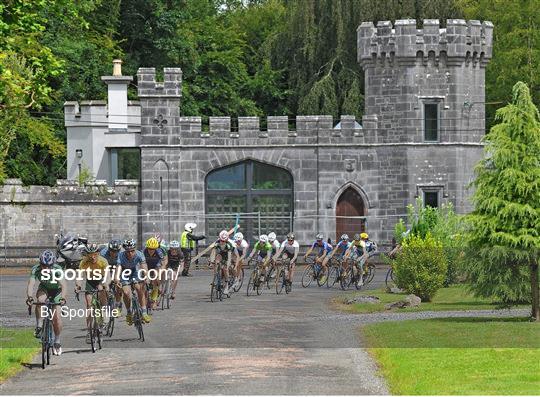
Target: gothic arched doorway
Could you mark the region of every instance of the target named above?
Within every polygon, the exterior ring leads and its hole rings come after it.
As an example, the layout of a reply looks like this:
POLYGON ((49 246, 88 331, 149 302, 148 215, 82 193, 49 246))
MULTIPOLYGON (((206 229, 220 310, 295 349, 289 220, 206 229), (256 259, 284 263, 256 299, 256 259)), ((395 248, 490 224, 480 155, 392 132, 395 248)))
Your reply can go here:
POLYGON ((365 218, 356 218, 366 216, 364 200, 358 191, 351 187, 348 187, 340 196, 337 201, 336 208, 336 239, 339 239, 342 234, 348 234, 351 239, 353 238, 354 234, 365 231, 365 218))

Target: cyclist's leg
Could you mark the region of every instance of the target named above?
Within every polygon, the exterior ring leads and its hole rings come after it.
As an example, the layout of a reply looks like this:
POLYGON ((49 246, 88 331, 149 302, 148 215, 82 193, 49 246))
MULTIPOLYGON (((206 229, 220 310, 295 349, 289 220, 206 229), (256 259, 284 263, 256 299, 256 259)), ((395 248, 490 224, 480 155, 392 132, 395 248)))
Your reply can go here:
POLYGON ((44 304, 45 303, 47 299, 47 295, 46 291, 42 289, 38 289, 36 293, 36 302, 35 309, 36 329, 35 336, 38 338, 42 328, 42 323, 43 319, 41 315, 41 310, 42 304, 44 304))
POLYGON ((60 338, 63 326, 62 321, 60 310, 61 310, 60 302, 61 298, 61 289, 48 294, 49 300, 53 301, 55 304, 53 307, 53 316, 52 321, 54 336, 53 350, 54 354, 59 355, 62 353, 60 341, 60 338))
POLYGON ((178 267, 179 268, 171 268, 173 271, 171 279, 171 299, 174 299, 175 297, 175 292, 178 281, 178 274, 182 271, 181 266, 181 262, 178 267))
POLYGON ((288 280, 291 285, 293 281, 293 277, 296 264, 296 261, 293 261, 291 257, 290 261, 289 270, 288 280))
MULTIPOLYGON (((92 318, 90 314, 90 310, 87 310, 91 308, 92 294, 85 291, 84 295, 86 308, 86 325, 88 330, 91 326, 92 322, 92 318)), ((91 286, 87 283, 85 289, 87 290, 91 290, 91 286)))

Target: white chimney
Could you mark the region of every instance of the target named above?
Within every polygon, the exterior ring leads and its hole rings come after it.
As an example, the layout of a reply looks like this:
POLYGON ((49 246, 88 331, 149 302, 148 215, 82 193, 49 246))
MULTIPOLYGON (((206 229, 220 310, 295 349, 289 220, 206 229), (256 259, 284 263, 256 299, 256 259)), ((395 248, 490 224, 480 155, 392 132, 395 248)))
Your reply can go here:
POLYGON ((128 126, 128 104, 127 89, 128 85, 132 80, 132 76, 122 76, 121 68, 122 60, 117 59, 113 61, 113 76, 102 76, 101 78, 108 86, 108 122, 109 130, 127 130, 128 126))

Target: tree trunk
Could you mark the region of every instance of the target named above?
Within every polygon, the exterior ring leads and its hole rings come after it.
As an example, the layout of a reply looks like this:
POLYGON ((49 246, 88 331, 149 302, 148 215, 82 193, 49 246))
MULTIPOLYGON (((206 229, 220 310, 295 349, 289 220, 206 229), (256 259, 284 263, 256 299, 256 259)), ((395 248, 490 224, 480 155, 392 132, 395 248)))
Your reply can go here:
POLYGON ((540 299, 539 280, 538 276, 539 270, 539 266, 537 260, 533 260, 530 266, 531 276, 531 284, 532 304, 531 321, 540 321, 540 299))

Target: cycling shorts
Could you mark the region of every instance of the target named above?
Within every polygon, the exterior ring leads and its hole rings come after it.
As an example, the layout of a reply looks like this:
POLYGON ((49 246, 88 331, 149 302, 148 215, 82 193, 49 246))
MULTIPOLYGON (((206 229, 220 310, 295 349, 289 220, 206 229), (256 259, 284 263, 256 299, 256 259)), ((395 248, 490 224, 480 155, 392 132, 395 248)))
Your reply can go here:
POLYGON ((139 277, 138 272, 135 270, 131 270, 131 272, 125 272, 126 274, 124 275, 124 271, 121 272, 120 277, 120 281, 123 287, 124 286, 133 283, 138 283, 142 281, 139 277))
POLYGON ((102 284, 102 280, 86 280, 86 284, 85 289, 87 291, 94 291, 98 289, 98 285, 101 284, 102 284))
POLYGON ((56 304, 60 304, 61 296, 61 288, 57 289, 48 289, 40 285, 38 288, 38 292, 41 291, 45 292, 48 300, 53 302, 56 304))

